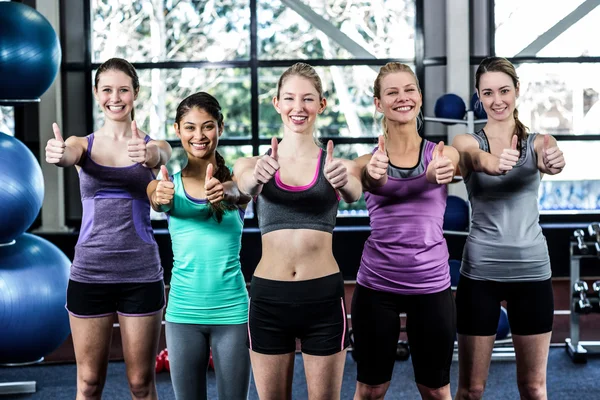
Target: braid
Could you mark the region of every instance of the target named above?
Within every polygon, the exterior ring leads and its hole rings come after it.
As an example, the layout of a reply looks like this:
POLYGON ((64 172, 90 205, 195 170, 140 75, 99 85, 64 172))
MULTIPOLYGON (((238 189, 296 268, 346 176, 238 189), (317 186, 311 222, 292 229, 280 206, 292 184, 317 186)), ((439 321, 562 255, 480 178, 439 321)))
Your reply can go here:
POLYGON ((518 115, 518 110, 519 109, 515 108, 513 114, 515 121, 516 124, 515 129, 515 133, 519 139, 520 140, 526 139, 527 135, 527 130, 528 128, 519 120, 518 115))
MULTIPOLYGON (((233 180, 228 167, 226 166, 225 161, 218 151, 215 151, 216 163, 216 172, 213 176, 217 179, 222 183, 233 180)), ((216 219, 218 223, 221 223, 224 215, 225 211, 230 211, 238 209, 236 205, 228 204, 222 201, 217 204, 210 203, 210 207, 211 215, 216 219)))

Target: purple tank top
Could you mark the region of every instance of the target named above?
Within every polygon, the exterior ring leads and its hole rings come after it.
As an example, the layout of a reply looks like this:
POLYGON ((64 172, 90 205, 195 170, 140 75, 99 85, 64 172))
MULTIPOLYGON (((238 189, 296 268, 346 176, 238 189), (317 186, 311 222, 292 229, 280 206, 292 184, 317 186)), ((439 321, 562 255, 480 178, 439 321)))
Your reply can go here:
MULTIPOLYGON (((365 198, 370 217, 371 233, 364 246, 357 282, 361 285, 376 290, 401 294, 426 294, 439 292, 449 287, 450 282, 447 245, 443 235, 443 220, 446 204, 447 186, 429 183, 426 178, 426 170, 431 160, 435 144, 426 140, 424 150, 418 164, 414 169, 420 168, 423 172, 406 178, 395 178, 389 170, 387 183, 383 186, 365 194, 365 198)), ((389 169, 396 168, 390 165, 389 169)))
MULTIPOLYGON (((81 282, 90 283, 153 282, 163 279, 163 272, 150 220, 150 206, 146 193, 146 187, 154 177, 153 171, 137 163, 126 167, 109 167, 98 164, 91 159, 91 152, 95 134, 87 136, 88 142, 88 149, 82 161, 79 176, 83 213, 80 233, 71 270, 70 279, 81 282)), ((151 139, 146 135, 146 143, 151 139)))

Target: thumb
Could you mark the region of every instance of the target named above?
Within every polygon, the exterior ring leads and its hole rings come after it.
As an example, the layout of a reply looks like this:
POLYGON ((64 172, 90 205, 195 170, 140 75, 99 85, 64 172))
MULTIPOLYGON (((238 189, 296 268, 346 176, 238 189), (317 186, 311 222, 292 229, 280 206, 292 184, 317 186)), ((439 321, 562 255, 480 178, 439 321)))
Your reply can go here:
POLYGON ((381 152, 385 154, 385 137, 382 135, 380 135, 378 139, 378 150, 381 152))
POLYGON ((207 166, 206 170, 205 179, 205 185, 212 179, 213 175, 213 167, 212 163, 209 163, 207 166))
POLYGON ((135 121, 132 121, 131 126, 132 134, 132 138, 135 139, 139 139, 140 137, 137 127, 137 125, 135 121))
POLYGON ((329 140, 327 144, 327 150, 326 163, 330 163, 333 159, 333 155, 334 145, 332 140, 329 140))
POLYGON ((543 150, 546 151, 548 149, 549 145, 549 134, 545 134, 543 140, 543 150))
POLYGON ((444 141, 440 141, 436 147, 435 156, 436 158, 440 157, 439 158, 443 157, 444 147, 444 141))
POLYGON ((53 123, 52 126, 54 134, 55 139, 59 141, 64 143, 64 141, 62 137, 60 129, 57 123, 53 123))
POLYGON ((170 181, 169 174, 166 166, 165 165, 161 165, 161 170, 162 180, 167 182, 170 181))
POLYGON ((277 138, 273 137, 271 141, 271 157, 275 159, 276 160, 278 160, 278 143, 277 138))
POLYGON ((513 135, 511 145, 511 149, 513 150, 517 150, 517 145, 518 139, 517 135, 513 135))

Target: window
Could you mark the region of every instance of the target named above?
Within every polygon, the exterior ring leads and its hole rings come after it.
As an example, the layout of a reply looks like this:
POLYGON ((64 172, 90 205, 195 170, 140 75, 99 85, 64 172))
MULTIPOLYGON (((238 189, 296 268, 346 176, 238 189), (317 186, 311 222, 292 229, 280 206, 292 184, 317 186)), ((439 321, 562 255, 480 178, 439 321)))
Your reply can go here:
MULTIPOLYGON (((336 143, 335 156, 353 158, 371 151, 379 132, 379 122, 373 121, 372 85, 379 67, 392 59, 415 65, 417 40, 416 17, 417 0, 360 0, 349 2, 330 0, 218 0, 207 2, 187 0, 90 0, 90 39, 88 79, 92 79, 98 65, 110 57, 122 57, 133 63, 140 77, 140 94, 136 103, 136 120, 141 128, 155 138, 171 140, 174 151, 168 170, 174 172, 185 166, 186 158, 173 129, 176 107, 184 97, 201 90, 213 94, 221 103, 225 118, 225 132, 220 141, 219 149, 230 168, 238 157, 262 154, 268 146, 269 138, 281 135, 281 120, 271 104, 279 77, 285 68, 301 59, 315 66, 323 82, 328 107, 319 120, 316 135, 323 142, 332 138, 336 143)), ((365 205, 362 201, 349 205, 341 202, 339 215, 364 215, 365 205)), ((90 102, 91 128, 102 126, 102 114, 96 105, 90 102)), ((67 70, 77 71, 80 66, 73 63, 67 70)))
POLYGON ((6 106, 0 106, 0 132, 13 136, 15 135, 14 127, 15 123, 14 116, 14 108, 6 106))

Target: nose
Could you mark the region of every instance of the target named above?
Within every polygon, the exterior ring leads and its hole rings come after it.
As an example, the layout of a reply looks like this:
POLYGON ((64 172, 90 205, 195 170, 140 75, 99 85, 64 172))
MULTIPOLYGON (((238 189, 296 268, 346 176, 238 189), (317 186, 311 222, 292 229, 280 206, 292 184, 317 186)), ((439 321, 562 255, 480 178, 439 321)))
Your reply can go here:
POLYGON ((114 91, 112 92, 110 97, 111 101, 115 102, 119 100, 119 95, 118 91, 114 91))

